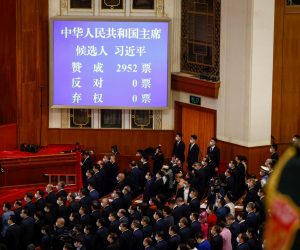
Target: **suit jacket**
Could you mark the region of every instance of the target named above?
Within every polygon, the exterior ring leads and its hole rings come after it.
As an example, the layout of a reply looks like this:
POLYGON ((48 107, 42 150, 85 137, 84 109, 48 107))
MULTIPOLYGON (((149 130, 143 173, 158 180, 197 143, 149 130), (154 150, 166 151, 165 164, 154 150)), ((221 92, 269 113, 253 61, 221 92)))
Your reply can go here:
POLYGON ((211 242, 211 246, 213 250, 222 250, 223 244, 223 240, 222 238, 219 234, 213 237, 212 238, 211 242))
POLYGON ((120 238, 120 244, 122 248, 122 250, 131 250, 132 246, 133 233, 129 230, 126 231, 121 233, 119 240, 120 238))
POLYGON ((29 215, 31 217, 33 217, 36 210, 35 205, 31 200, 30 202, 26 203, 24 207, 28 209, 29 215))
POLYGON ((236 221, 235 221, 230 225, 229 229, 231 233, 231 241, 233 249, 236 249, 237 245, 237 243, 236 239, 240 232, 240 226, 238 222, 236 221))
POLYGON ((201 227, 200 222, 196 220, 197 221, 195 221, 191 223, 189 229, 190 227, 190 234, 192 238, 194 238, 196 233, 200 232, 201 231, 201 227))
POLYGON ((80 217, 80 222, 83 227, 91 223, 92 219, 91 221, 91 216, 89 214, 85 214, 80 217))
POLYGON ((182 164, 185 160, 185 152, 184 154, 185 148, 185 143, 183 141, 177 142, 177 140, 174 144, 173 148, 172 155, 174 155, 181 160, 182 164))
POLYGON ((18 250, 20 246, 21 231, 21 227, 15 224, 8 226, 4 239, 4 241, 6 245, 8 250, 18 250))
POLYGON ((89 196, 92 201, 97 200, 100 198, 98 191, 95 189, 89 192, 89 196))
POLYGON ((48 194, 45 199, 46 203, 47 203, 51 204, 53 208, 55 208, 57 204, 57 198, 54 192, 53 191, 49 193, 48 194))
POLYGON ((180 237, 182 243, 186 244, 188 240, 190 237, 191 232, 189 227, 185 227, 180 229, 179 228, 179 233, 178 233, 180 237))
POLYGON ((112 222, 111 223, 109 226, 109 231, 114 233, 118 234, 120 233, 119 228, 119 222, 120 221, 116 220, 112 222))
POLYGON ((44 211, 44 208, 46 203, 44 198, 39 198, 41 199, 36 200, 35 204, 36 208, 36 211, 44 211))
POLYGON ((123 199, 121 198, 118 198, 114 199, 111 203, 111 205, 114 211, 118 211, 119 209, 123 208, 123 199))
POLYGON ((200 200, 197 198, 193 198, 195 199, 190 200, 189 207, 189 211, 192 212, 199 213, 200 207, 200 200))
POLYGON ((105 172, 103 168, 101 168, 98 172, 94 174, 94 177, 96 181, 96 185, 95 189, 99 192, 100 197, 104 196, 104 187, 103 185, 105 177, 105 172))
POLYGON ((198 160, 200 149, 198 145, 196 144, 195 143, 192 147, 192 144, 189 144, 188 154, 187 158, 188 168, 190 170, 192 170, 192 165, 196 162, 198 162, 198 160))
POLYGON ((26 248, 29 244, 34 243, 34 220, 32 217, 28 217, 24 219, 23 219, 21 223, 21 244, 22 248, 26 248))
POLYGON ((173 210, 172 212, 174 219, 174 224, 177 225, 181 217, 184 217, 188 218, 189 214, 189 207, 185 204, 184 204, 180 206, 176 206, 173 210))
POLYGON ((144 227, 143 226, 142 230, 144 238, 149 237, 151 237, 153 232, 153 229, 151 225, 148 225, 144 227))
POLYGON ((144 250, 143 243, 143 234, 142 230, 138 229, 134 231, 133 234, 132 246, 133 246, 135 250, 144 250))
POLYGON ((156 221, 153 227, 154 234, 155 233, 162 232, 160 231, 166 232, 167 227, 164 219, 160 219, 156 221))
POLYGON ((68 193, 63 189, 61 190, 59 190, 56 194, 57 198, 62 196, 63 197, 67 198, 68 193))
POLYGON ((62 205, 58 207, 57 215, 58 219, 60 217, 62 217, 66 220, 64 221, 68 221, 69 216, 69 212, 68 208, 64 205, 62 205))
POLYGON ((242 243, 237 246, 237 250, 250 250, 248 243, 244 242, 246 243, 242 243))
POLYGON ((89 210, 91 206, 91 204, 92 202, 90 197, 89 196, 85 196, 81 198, 79 202, 80 206, 86 206, 89 210))
POLYGON ((163 240, 158 242, 157 243, 155 247, 155 250, 168 250, 168 245, 166 241, 163 240))
POLYGON ((258 229, 258 220, 257 215, 253 212, 250 213, 249 212, 246 218, 245 223, 247 228, 251 228, 251 227, 255 229, 258 229))
POLYGON ((108 245, 107 239, 107 235, 108 237, 109 232, 108 228, 104 227, 101 227, 100 229, 99 227, 95 234, 94 243, 94 249, 101 250, 102 250, 106 249, 107 243, 108 245))
POLYGON ((180 243, 180 236, 176 234, 176 235, 171 236, 168 241, 168 244, 169 250, 177 250, 178 246, 180 243))
POLYGON ((214 159, 213 159, 217 167, 218 165, 219 167, 220 157, 220 151, 218 147, 216 146, 213 147, 215 148, 209 147, 207 149, 207 155, 212 155, 214 159))

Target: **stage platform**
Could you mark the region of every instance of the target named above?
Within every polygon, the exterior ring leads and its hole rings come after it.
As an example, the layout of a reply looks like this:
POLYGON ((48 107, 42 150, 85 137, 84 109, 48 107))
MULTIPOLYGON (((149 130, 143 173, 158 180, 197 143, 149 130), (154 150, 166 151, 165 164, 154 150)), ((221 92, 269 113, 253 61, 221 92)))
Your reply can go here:
POLYGON ((75 145, 50 145, 42 148, 37 153, 23 152, 18 150, 8 151, 0 151, 0 164, 1 168, 0 177, 0 204, 6 201, 12 202, 16 199, 23 198, 26 192, 34 192, 39 188, 45 189, 45 187, 49 182, 56 185, 58 181, 63 181, 67 184, 67 188, 76 191, 82 186, 80 161, 81 157, 80 153, 71 152, 75 145))

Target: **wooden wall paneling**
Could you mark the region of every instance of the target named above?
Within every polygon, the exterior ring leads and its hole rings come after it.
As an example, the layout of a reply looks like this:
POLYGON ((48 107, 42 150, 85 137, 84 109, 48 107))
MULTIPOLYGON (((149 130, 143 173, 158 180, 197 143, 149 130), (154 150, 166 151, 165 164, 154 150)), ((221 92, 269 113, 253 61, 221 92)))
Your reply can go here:
POLYGON ((0 150, 15 150, 17 147, 16 132, 17 128, 16 124, 7 124, 9 125, 4 125, 0 126, 0 150))
POLYGON ((0 1, 0 8, 1 12, 0 17, 0 34, 1 32, 0 41, 0 88, 1 86, 0 97, 1 102, 0 109, 0 125, 5 124, 17 123, 17 117, 16 112, 17 108, 16 99, 17 88, 16 81, 16 5, 15 1, 0 1))
POLYGON ((281 141, 281 102, 282 98, 281 94, 282 78, 282 72, 283 50, 283 45, 282 41, 284 28, 283 29, 284 21, 285 0, 279 0, 275 2, 274 37, 274 41, 273 64, 273 77, 272 100, 272 134, 278 142, 281 141))
POLYGON ((174 90, 186 92, 209 97, 213 98, 217 98, 218 96, 220 86, 220 82, 211 82, 207 81, 194 77, 190 77, 174 74, 172 74, 171 81, 171 86, 172 90, 174 90))
POLYGON ((48 129, 48 144, 73 144, 78 141, 88 149, 93 149, 96 154, 111 152, 111 146, 116 144, 121 155, 135 155, 137 149, 144 149, 148 147, 155 147, 159 144, 161 144, 166 157, 170 157, 174 139, 174 131, 168 130, 117 130, 109 129, 105 130, 89 129, 48 129))
MULTIPOLYGON (((24 1, 18 0, 17 3, 17 73, 18 99, 18 143, 28 142, 27 143, 41 144, 41 126, 42 122, 41 101, 41 85, 40 81, 47 78, 47 71, 46 69, 48 62, 47 58, 48 52, 47 46, 43 46, 48 39, 48 34, 41 30, 45 27, 45 21, 48 16, 48 1, 44 0, 32 0, 30 5, 24 1), (44 25, 39 24, 44 20, 44 25)), ((46 108, 44 108, 44 112, 46 112, 46 108)))
POLYGON ((300 53, 300 47, 299 43, 300 35, 299 27, 300 19, 300 8, 296 6, 285 7, 287 1, 283 0, 275 1, 275 19, 274 42, 274 62, 272 105, 272 134, 276 139, 277 143, 281 144, 281 143, 285 144, 291 141, 292 136, 297 133, 300 133, 300 93, 299 88, 300 76, 299 72, 300 62, 298 54, 300 53))
POLYGON ((269 145, 249 148, 235 144, 230 143, 222 141, 218 141, 218 147, 220 148, 221 156, 221 160, 226 162, 227 165, 231 159, 232 160, 238 155, 243 155, 247 157, 248 173, 251 174, 256 174, 259 178, 259 172, 260 166, 264 164, 266 159, 270 157, 270 153, 269 150, 270 146, 269 145))
POLYGON ((282 89, 281 87, 283 97, 281 103, 282 107, 281 118, 281 132, 282 142, 287 142, 291 141, 292 136, 300 131, 300 75, 299 71, 300 65, 300 57, 295 55, 300 55, 300 31, 299 27, 300 21, 300 14, 286 14, 284 23, 283 58, 283 62, 282 89))

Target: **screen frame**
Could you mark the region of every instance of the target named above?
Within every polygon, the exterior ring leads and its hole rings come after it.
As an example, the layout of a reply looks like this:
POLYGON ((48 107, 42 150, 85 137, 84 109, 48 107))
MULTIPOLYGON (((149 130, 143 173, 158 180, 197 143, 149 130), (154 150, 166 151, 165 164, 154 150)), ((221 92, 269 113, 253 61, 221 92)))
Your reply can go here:
POLYGON ((75 16, 56 16, 51 18, 50 17, 49 28, 49 108, 52 109, 58 108, 59 109, 107 109, 138 110, 166 110, 170 108, 170 102, 171 80, 171 48, 170 44, 171 30, 171 19, 166 17, 148 17, 144 18, 138 17, 107 17, 75 16), (168 41, 167 70, 168 68, 167 77, 167 105, 160 107, 146 107, 136 106, 138 107, 130 106, 102 106, 80 106, 54 105, 53 101, 54 91, 54 81, 53 77, 54 73, 53 69, 54 65, 54 45, 53 26, 55 20, 62 21, 100 21, 123 22, 164 22, 168 23, 168 41))

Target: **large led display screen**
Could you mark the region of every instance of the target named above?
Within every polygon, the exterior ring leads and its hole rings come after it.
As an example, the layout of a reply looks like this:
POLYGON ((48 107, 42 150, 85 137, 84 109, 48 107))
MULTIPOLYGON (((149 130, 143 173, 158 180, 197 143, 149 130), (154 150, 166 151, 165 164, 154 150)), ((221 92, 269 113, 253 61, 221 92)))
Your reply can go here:
POLYGON ((83 20, 53 18, 51 22, 50 49, 50 107, 63 108, 67 107, 82 108, 113 108, 162 109, 168 107, 169 77, 168 45, 169 35, 169 20, 91 20, 87 19, 83 20))

